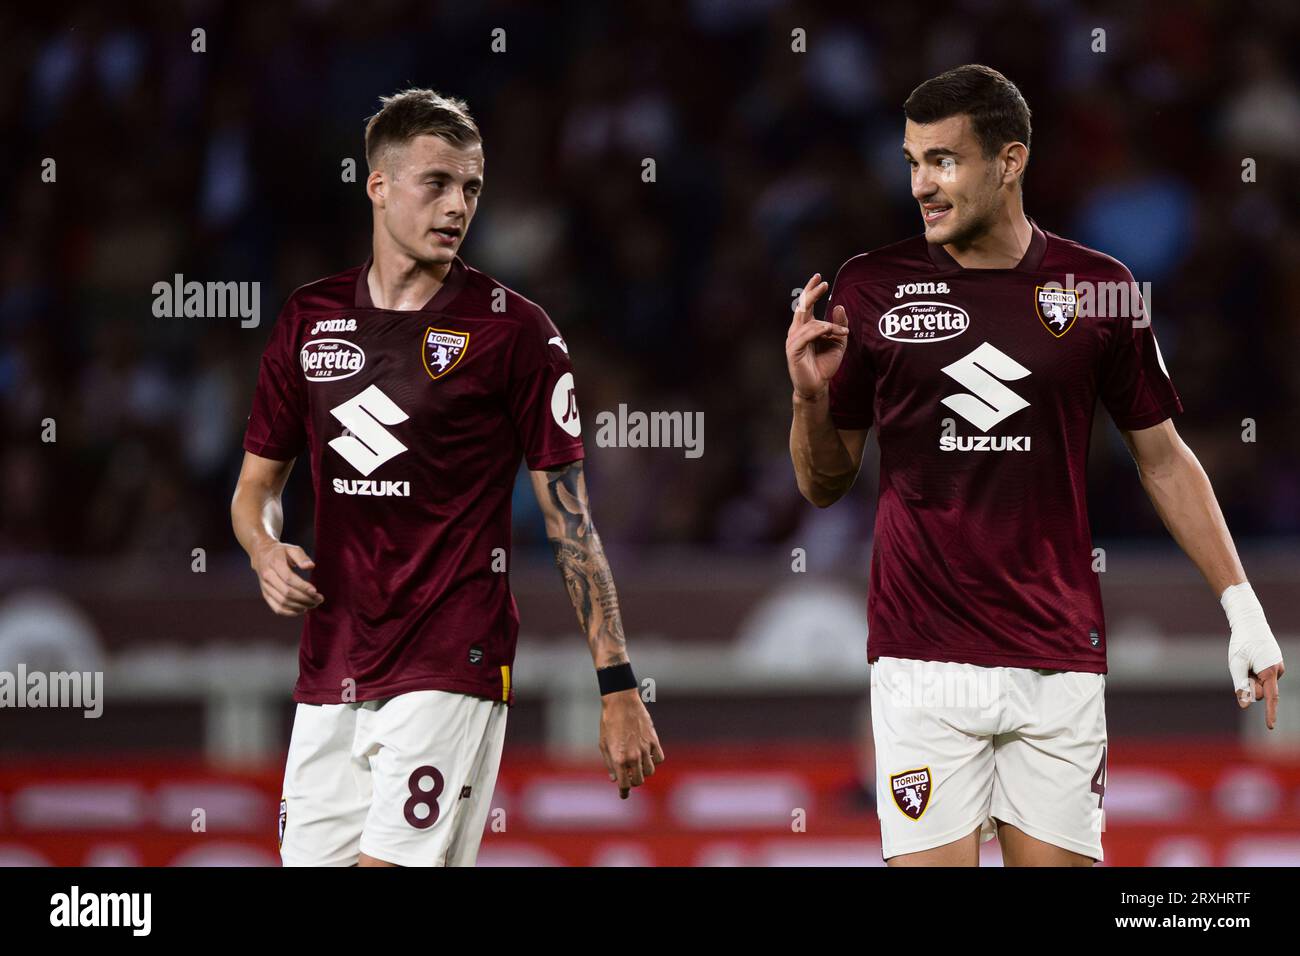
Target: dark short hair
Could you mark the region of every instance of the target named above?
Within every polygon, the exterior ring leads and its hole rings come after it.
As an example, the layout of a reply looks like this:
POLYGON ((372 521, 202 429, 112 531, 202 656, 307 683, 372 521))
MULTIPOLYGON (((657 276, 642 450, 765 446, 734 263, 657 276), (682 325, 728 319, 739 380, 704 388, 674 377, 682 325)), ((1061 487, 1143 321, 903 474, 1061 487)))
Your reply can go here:
POLYGON ((1023 142, 1028 148, 1031 135, 1030 110, 1018 87, 1000 72, 984 65, 968 64, 955 68, 926 81, 914 89, 905 102, 904 109, 906 117, 916 123, 926 124, 963 114, 970 116, 973 130, 985 159, 991 159, 1008 142, 1023 142))
POLYGON ((462 148, 483 142, 480 132, 464 100, 444 96, 430 89, 410 89, 380 99, 381 109, 366 120, 365 149, 368 166, 373 169, 385 148, 403 144, 420 135, 436 135, 462 148))

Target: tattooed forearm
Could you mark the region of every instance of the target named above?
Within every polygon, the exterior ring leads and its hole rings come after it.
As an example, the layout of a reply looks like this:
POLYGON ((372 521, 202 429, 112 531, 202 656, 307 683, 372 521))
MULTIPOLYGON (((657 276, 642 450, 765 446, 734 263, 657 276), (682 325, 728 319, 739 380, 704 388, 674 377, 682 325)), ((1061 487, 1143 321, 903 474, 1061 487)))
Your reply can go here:
POLYGON ((600 539, 591 521, 581 461, 546 471, 544 495, 540 495, 547 522, 548 538, 572 602, 598 668, 627 662, 626 644, 615 586, 600 539))

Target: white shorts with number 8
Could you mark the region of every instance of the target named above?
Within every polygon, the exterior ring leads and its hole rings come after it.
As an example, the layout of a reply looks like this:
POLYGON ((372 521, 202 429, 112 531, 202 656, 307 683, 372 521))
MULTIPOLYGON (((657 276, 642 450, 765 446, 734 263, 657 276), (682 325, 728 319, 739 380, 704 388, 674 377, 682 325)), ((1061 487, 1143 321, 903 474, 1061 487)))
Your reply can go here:
POLYGON ((508 709, 506 703, 441 691, 414 691, 378 701, 297 706, 287 762, 281 808, 281 856, 285 866, 349 866, 357 863, 359 853, 401 866, 472 866, 476 859, 498 774, 508 709))

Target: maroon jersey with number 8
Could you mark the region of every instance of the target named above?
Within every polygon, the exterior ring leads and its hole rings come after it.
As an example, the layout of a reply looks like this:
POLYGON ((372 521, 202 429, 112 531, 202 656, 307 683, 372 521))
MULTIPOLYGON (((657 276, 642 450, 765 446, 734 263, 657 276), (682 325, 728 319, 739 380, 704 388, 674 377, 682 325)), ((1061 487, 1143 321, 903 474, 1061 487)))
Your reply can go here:
POLYGON ((310 577, 325 601, 305 615, 295 700, 309 704, 377 699, 416 690, 444 690, 509 701, 519 616, 508 586, 512 492, 521 459, 536 470, 584 458, 572 371, 566 344, 542 308, 455 258, 440 291, 418 312, 374 308, 366 281, 370 263, 302 287, 289 297, 264 352, 243 448, 255 455, 283 461, 308 453, 315 492, 315 568, 310 577))

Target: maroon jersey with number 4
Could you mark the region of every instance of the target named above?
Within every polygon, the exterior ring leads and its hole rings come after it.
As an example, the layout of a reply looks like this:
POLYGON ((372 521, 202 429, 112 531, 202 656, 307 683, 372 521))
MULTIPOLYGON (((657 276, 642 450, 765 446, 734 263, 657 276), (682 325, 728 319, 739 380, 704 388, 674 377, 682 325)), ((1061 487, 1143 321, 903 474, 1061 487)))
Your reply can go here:
POLYGON ((832 420, 839 429, 876 429, 881 450, 880 483, 868 601, 868 659, 883 656, 1013 667, 1106 672, 1105 627, 1087 512, 1085 475, 1095 407, 1099 398, 1121 430, 1149 428, 1182 410, 1129 270, 1111 257, 1031 226, 1033 238, 1020 264, 1008 269, 963 269, 943 249, 920 236, 853 258, 839 270, 827 309, 845 306, 850 330, 845 357, 829 388, 832 420))
POLYGON ((505 574, 510 548, 512 490, 521 459, 537 470, 584 458, 568 347, 542 308, 455 258, 440 290, 419 312, 374 308, 366 283, 370 263, 302 287, 289 297, 264 352, 243 448, 256 455, 284 461, 308 453, 315 492, 315 568, 310 577, 325 601, 305 615, 294 701, 319 704, 376 699, 419 690, 444 690, 509 702, 519 616, 505 574))

